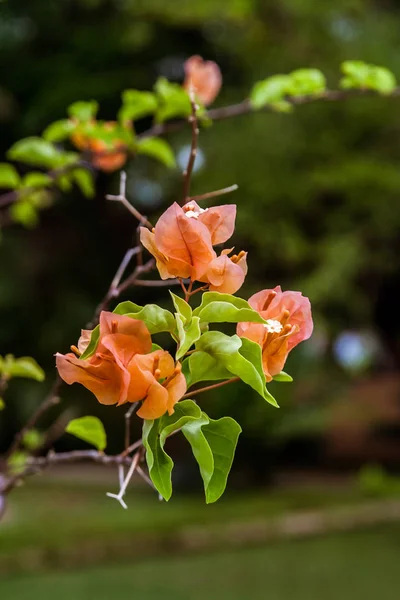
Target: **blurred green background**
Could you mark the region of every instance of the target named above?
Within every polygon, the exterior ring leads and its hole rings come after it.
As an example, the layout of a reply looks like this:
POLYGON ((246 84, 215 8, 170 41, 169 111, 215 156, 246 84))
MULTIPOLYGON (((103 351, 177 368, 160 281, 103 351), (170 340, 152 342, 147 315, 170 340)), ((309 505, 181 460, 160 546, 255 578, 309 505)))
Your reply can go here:
MULTIPOLYGON (((249 250, 249 275, 240 295, 247 298, 254 291, 280 284, 285 289, 298 289, 311 298, 315 323, 314 337, 291 355, 286 368, 296 382, 270 386, 282 408, 278 412, 240 385, 204 397, 204 409, 213 417, 230 413, 244 427, 226 498, 219 509, 198 507, 201 491, 198 476, 182 440, 170 441, 177 466, 175 482, 182 497, 165 506, 152 496, 132 497, 128 514, 103 499, 105 486, 112 485, 114 474, 68 472, 61 482, 50 476, 15 493, 5 524, 0 525, 1 598, 50 597, 60 592, 78 599, 106 598, 118 588, 150 598, 162 592, 168 597, 303 599, 307 597, 396 598, 396 563, 400 550, 397 526, 299 541, 271 542, 267 547, 228 554, 228 541, 198 557, 169 559, 113 569, 64 575, 18 577, 12 573, 78 567, 83 553, 92 567, 134 556, 138 528, 134 513, 140 514, 140 529, 159 532, 150 545, 156 555, 186 548, 163 538, 165 522, 185 527, 193 523, 250 520, 293 511, 367 501, 372 493, 381 502, 399 493, 396 472, 400 465, 400 323, 397 317, 400 295, 400 169, 400 101, 376 97, 301 106, 291 114, 253 114, 214 124, 200 133, 200 152, 191 192, 201 193, 236 183, 240 188, 226 200, 239 204, 234 246, 249 250), (104 536, 108 540, 102 553, 97 549, 104 536), (193 588, 189 587, 189 572, 196 576, 193 588), (217 578, 217 592, 206 584, 217 578), (64 530, 73 531, 66 541, 64 530)), ((4 0, 0 2, 0 145, 2 157, 17 138, 40 134, 49 122, 64 117, 67 105, 76 100, 98 99, 101 119, 115 119, 121 93, 125 88, 150 89, 158 76, 182 82, 184 60, 194 53, 219 62, 225 82, 215 107, 245 99, 254 81, 303 67, 319 67, 327 76, 329 88, 337 88, 342 60, 357 59, 389 67, 400 79, 400 13, 398 3, 390 0, 280 0, 57 0, 4 0)), ((118 189, 118 175, 98 175, 96 181, 96 198, 89 201, 76 191, 58 196, 53 206, 42 212, 39 227, 28 231, 19 226, 3 226, 0 250, 0 354, 33 355, 48 373, 47 384, 13 381, 6 397, 8 408, 0 413, 0 452, 5 450, 14 433, 43 396, 55 373, 53 353, 69 349, 103 295, 125 251, 134 241, 135 225, 123 208, 103 199, 118 189)), ((139 157, 127 165, 129 200, 154 219, 181 191, 181 172, 168 170, 148 158, 139 157)), ((119 450, 123 426, 122 410, 100 407, 86 391, 74 386, 63 391, 61 411, 71 406, 77 414, 98 414, 108 426, 111 453, 119 450)), ((168 304, 166 292, 137 288, 126 297, 140 304, 151 301, 168 304)), ((190 142, 190 131, 184 130, 168 136, 181 165, 190 142)), ((60 451, 77 446, 72 439, 63 438, 56 446, 60 451)))

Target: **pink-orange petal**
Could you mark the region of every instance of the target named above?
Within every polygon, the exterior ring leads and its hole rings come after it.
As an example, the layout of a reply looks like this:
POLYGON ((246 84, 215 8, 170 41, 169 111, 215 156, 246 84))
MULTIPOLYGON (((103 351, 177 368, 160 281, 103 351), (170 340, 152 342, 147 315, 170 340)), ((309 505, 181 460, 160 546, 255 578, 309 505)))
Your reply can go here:
POLYGON ((142 418, 148 420, 156 419, 164 415, 167 410, 168 402, 168 392, 162 385, 155 381, 148 389, 147 395, 140 408, 137 412, 137 415, 142 418))

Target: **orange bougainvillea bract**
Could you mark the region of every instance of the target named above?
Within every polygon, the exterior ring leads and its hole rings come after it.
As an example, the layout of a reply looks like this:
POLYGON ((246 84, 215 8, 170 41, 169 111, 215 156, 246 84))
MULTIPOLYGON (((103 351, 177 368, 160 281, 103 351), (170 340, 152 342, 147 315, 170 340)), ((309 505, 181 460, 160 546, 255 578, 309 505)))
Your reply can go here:
POLYGON ((288 291, 282 292, 281 287, 277 286, 273 289, 262 290, 250 297, 248 301, 251 307, 258 311, 262 317, 266 320, 266 324, 248 323, 238 323, 237 332, 239 336, 248 338, 261 346, 262 352, 263 368, 268 382, 282 370, 289 352, 298 344, 311 336, 313 329, 310 301, 299 292, 295 291, 288 291))
MULTIPOLYGON (((186 393, 186 382, 181 370, 181 363, 175 363, 172 357, 167 351, 161 350, 151 351, 152 345, 150 333, 143 322, 129 317, 103 311, 100 316, 100 335, 96 351, 90 358, 83 360, 74 354, 56 354, 56 363, 61 378, 68 384, 81 383, 95 395, 100 403, 109 405, 143 401, 137 415, 145 419, 155 419, 166 413, 173 414, 175 403, 186 393)), ((88 342, 88 332, 84 331, 78 345, 80 351, 86 347, 88 342)))
POLYGON ((201 56, 195 55, 186 60, 184 65, 185 73, 184 88, 188 91, 193 91, 200 102, 206 106, 213 103, 220 90, 222 83, 222 76, 218 65, 212 61, 204 61, 201 56))

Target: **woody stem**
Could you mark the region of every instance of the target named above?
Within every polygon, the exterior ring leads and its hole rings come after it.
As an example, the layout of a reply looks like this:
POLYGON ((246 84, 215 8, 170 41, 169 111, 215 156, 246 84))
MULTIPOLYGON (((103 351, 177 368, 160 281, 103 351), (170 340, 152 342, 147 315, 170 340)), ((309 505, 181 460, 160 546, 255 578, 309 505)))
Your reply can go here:
POLYGON ((182 398, 183 399, 188 398, 192 398, 192 397, 201 393, 215 389, 231 383, 239 381, 240 380, 239 376, 231 379, 224 381, 192 391, 185 394, 182 398))
POLYGON ((192 129, 192 133, 191 148, 187 167, 183 174, 183 199, 182 204, 185 204, 189 199, 191 177, 193 170, 197 152, 198 141, 199 131, 196 112, 197 108, 193 92, 192 91, 189 93, 192 112, 188 120, 191 124, 192 129))

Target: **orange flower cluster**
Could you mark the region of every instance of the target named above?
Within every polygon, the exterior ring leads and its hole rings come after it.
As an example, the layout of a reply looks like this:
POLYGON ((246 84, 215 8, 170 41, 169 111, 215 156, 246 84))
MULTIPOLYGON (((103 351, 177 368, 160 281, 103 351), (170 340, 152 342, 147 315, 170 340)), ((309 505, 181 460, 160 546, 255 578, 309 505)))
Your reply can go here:
MULTIPOLYGON (((127 159, 127 153, 125 149, 125 145, 122 140, 114 139, 109 145, 106 141, 90 137, 81 132, 74 132, 71 137, 72 143, 80 150, 90 152, 92 155, 91 159, 94 166, 100 170, 107 172, 112 172, 121 168, 125 163, 127 159)), ((118 123, 110 121, 103 124, 104 130, 111 133, 116 127, 118 123)), ((90 124, 94 125, 94 121, 90 124)))
POLYGON ((220 90, 222 83, 222 76, 218 65, 212 61, 204 61, 201 56, 195 55, 186 60, 184 65, 185 75, 184 87, 188 92, 193 91, 195 95, 201 103, 207 106, 214 101, 220 90))
MULTIPOLYGON (((174 406, 186 392, 186 381, 179 362, 175 364, 174 360, 168 352, 163 350, 151 351, 152 345, 150 334, 144 322, 124 316, 103 311, 100 316, 100 335, 96 353, 86 360, 82 360, 72 353, 64 355, 56 353, 56 363, 61 378, 68 384, 79 382, 94 394, 100 403, 108 405, 129 403, 143 401, 137 415, 144 419, 157 419, 167 412, 171 415, 174 411, 174 406)), ((84 351, 90 340, 89 331, 84 331, 78 343, 79 352, 84 351)))
POLYGON ((311 336, 313 329, 310 301, 299 292, 291 291, 282 292, 281 287, 277 286, 273 289, 262 290, 250 297, 248 301, 252 308, 256 310, 266 320, 266 324, 248 323, 239 323, 237 327, 237 334, 242 337, 246 337, 260 345, 262 349, 263 368, 267 381, 271 381, 272 377, 282 371, 289 352, 298 344, 311 336))
POLYGON ((208 284, 210 290, 233 294, 240 288, 244 281, 247 272, 246 253, 242 251, 237 255, 230 256, 233 249, 223 250, 218 257, 213 246, 224 242, 230 238, 234 230, 236 211, 236 205, 226 205, 203 209, 195 202, 191 201, 182 207, 175 203, 163 213, 152 231, 142 226, 140 232, 140 238, 142 243, 151 254, 155 257, 158 270, 162 279, 181 277, 208 284))

